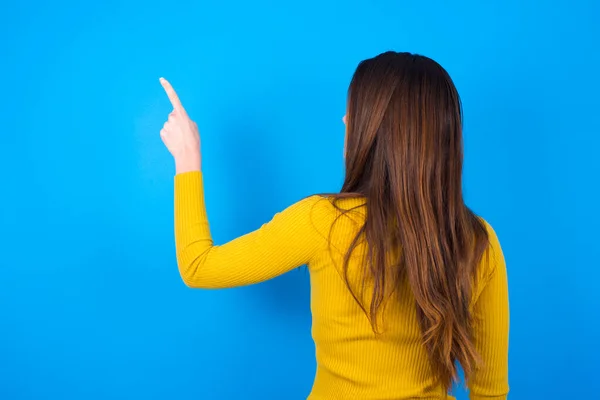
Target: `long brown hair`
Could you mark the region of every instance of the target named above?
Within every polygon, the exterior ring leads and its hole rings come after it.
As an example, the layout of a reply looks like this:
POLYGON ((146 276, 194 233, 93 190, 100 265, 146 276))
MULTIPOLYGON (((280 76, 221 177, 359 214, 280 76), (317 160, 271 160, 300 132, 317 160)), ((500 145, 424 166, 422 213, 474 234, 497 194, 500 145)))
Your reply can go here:
POLYGON ((470 309, 476 268, 488 244, 488 237, 484 224, 464 203, 462 191, 462 112, 460 98, 448 72, 428 57, 406 53, 387 52, 360 63, 352 79, 348 92, 347 121, 346 174, 341 192, 335 196, 334 205, 341 198, 361 197, 366 199, 366 220, 345 255, 344 266, 348 286, 352 292, 347 273, 350 256, 362 238, 366 239, 368 251, 365 269, 373 280, 373 292, 368 312, 362 304, 376 330, 377 316, 386 295, 385 290, 392 276, 397 287, 400 276, 407 279, 416 301, 416 309, 424 343, 434 372, 447 390, 457 378, 457 362, 461 365, 468 381, 478 360, 472 336, 472 317, 470 309), (394 260, 388 254, 398 254, 394 260))

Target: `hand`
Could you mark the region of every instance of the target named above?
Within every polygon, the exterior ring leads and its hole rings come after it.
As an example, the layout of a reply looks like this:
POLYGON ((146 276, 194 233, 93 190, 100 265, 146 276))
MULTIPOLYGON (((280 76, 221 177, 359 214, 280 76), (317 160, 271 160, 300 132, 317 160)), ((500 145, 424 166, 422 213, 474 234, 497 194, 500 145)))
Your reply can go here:
POLYGON ((161 139, 171 154, 174 158, 176 165, 176 173, 181 173, 200 170, 201 163, 199 131, 196 123, 189 118, 176 93, 168 81, 164 78, 160 78, 160 82, 164 89, 173 107, 173 111, 169 114, 168 119, 160 132, 161 139))

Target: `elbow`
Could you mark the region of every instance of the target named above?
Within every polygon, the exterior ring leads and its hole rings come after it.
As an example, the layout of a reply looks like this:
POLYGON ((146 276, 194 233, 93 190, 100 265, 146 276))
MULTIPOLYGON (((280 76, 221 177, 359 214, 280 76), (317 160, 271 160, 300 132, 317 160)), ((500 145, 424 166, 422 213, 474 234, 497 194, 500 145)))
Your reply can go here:
POLYGON ((187 264, 182 263, 182 261, 178 259, 178 264, 180 277, 184 284, 189 288, 195 289, 200 288, 198 277, 196 272, 197 268, 193 265, 187 264))
POLYGON ((187 274, 181 273, 180 271, 180 276, 183 283, 189 288, 193 289, 197 289, 198 287, 198 286, 194 284, 194 280, 187 274))
POLYGON ((215 287, 215 281, 218 277, 215 271, 215 256, 214 252, 218 246, 214 246, 212 241, 204 240, 206 241, 196 241, 183 245, 176 246, 176 256, 179 273, 182 280, 187 287, 197 289, 206 289, 215 287))
POLYGON ((206 276, 203 276, 203 272, 206 270, 206 261, 209 251, 206 251, 200 254, 195 254, 191 256, 189 252, 183 252, 177 255, 177 263, 180 276, 182 281, 188 288, 199 289, 207 288, 210 286, 206 280, 206 276))
POLYGON ((197 259, 188 257, 185 252, 178 252, 177 257, 177 264, 180 277, 183 282, 187 287, 191 288, 195 288, 196 275, 197 265, 197 259))

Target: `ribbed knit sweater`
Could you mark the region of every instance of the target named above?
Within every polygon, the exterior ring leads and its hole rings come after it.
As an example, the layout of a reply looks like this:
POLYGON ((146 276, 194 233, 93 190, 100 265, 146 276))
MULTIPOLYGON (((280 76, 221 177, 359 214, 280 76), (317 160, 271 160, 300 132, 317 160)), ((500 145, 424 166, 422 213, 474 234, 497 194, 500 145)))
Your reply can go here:
MULTIPOLYGON (((316 349, 317 372, 309 400, 352 399, 371 400, 442 399, 445 393, 433 373, 418 324, 414 297, 407 281, 401 282, 385 302, 376 334, 367 316, 349 290, 345 278, 356 280, 363 269, 361 264, 366 245, 361 243, 354 252, 345 276, 342 269, 344 255, 365 218, 365 205, 340 218, 340 213, 327 198, 319 196, 309 197, 294 204, 276 215, 259 229, 222 245, 213 245, 204 200, 202 172, 186 172, 175 176, 175 231, 178 266, 183 281, 192 288, 227 288, 255 284, 275 277, 306 264, 310 272, 311 291, 312 333, 316 349)), ((506 266, 498 238, 490 225, 486 223, 491 244, 478 268, 472 303, 475 345, 483 361, 468 384, 472 400, 505 400, 508 392, 508 344, 509 316, 506 266)), ((348 209, 365 202, 359 198, 341 201, 341 207, 348 209)), ((369 298, 369 279, 363 292, 365 300, 369 298)))

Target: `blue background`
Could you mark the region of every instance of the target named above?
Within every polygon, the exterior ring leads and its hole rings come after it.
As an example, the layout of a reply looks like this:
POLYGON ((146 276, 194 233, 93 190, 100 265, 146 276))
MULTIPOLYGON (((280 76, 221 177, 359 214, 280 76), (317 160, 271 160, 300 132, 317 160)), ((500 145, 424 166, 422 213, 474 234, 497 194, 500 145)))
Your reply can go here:
POLYGON ((511 303, 510 382, 512 399, 598 399, 600 316, 598 227, 600 50, 599 1, 354 1, 175 1, 11 2, 2 5, 0 73, 2 77, 0 171, 0 399, 303 399, 309 393, 315 369, 310 322, 308 273, 302 269, 253 287, 218 291, 187 290, 178 276, 174 255, 172 219, 173 164, 157 133, 171 109, 157 78, 167 76, 201 129, 208 210, 215 240, 219 244, 254 229, 293 202, 312 193, 339 189, 343 176, 343 118, 347 85, 358 62, 388 49, 417 52, 435 58, 450 72, 461 94, 465 112, 465 189, 468 203, 497 229, 508 263, 511 303))

